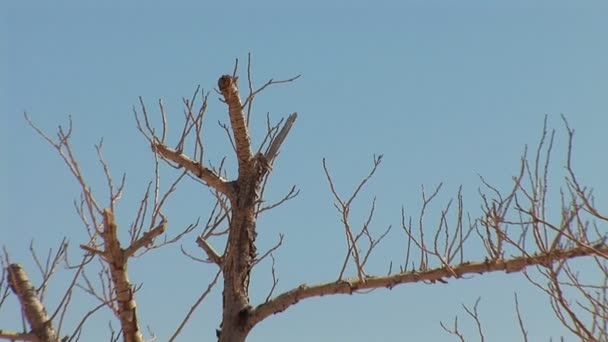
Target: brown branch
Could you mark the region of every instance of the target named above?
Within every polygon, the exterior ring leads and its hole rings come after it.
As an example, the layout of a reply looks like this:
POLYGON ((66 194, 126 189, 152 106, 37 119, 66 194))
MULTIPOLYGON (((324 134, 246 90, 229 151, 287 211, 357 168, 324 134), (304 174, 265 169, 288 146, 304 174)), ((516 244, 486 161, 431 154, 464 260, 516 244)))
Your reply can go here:
MULTIPOLYGON (((25 118, 28 124, 44 139, 52 146, 56 149, 58 153, 68 167, 70 171, 77 180, 81 188, 83 197, 83 201, 87 208, 87 214, 91 220, 92 226, 95 229, 99 226, 95 215, 102 212, 101 206, 97 202, 92 194, 91 189, 87 184, 81 171, 78 163, 70 145, 70 139, 72 131, 72 121, 70 116, 67 132, 62 126, 59 126, 57 136, 57 142, 56 142, 35 125, 31 119, 24 113, 25 118)), ((85 213, 82 209, 81 213, 85 213)))
POLYGON ((256 265, 262 261, 267 257, 270 255, 272 257, 272 253, 276 251, 282 244, 284 236, 283 234, 279 234, 279 241, 272 247, 261 256, 257 258, 253 261, 252 267, 256 265))
POLYGON ((143 236, 138 239, 131 244, 124 252, 126 258, 130 257, 136 253, 140 248, 147 246, 152 245, 154 239, 158 236, 164 233, 166 229, 167 221, 165 217, 161 215, 162 219, 160 224, 154 228, 147 232, 143 234, 143 236))
POLYGON ((363 268, 366 260, 374 246, 373 242, 364 257, 360 256, 361 250, 357 243, 361 236, 365 234, 373 241, 369 234, 368 227, 373 216, 375 205, 375 198, 367 220, 363 225, 362 230, 355 236, 353 233, 350 222, 350 211, 352 203, 364 186, 371 178, 375 173, 382 160, 382 155, 378 156, 374 155, 374 165, 368 174, 358 185, 353 193, 347 201, 343 200, 336 190, 335 183, 328 169, 325 158, 322 161, 324 171, 331 191, 336 201, 334 204, 338 212, 345 231, 347 246, 347 253, 343 265, 339 274, 338 279, 342 279, 346 267, 351 256, 353 257, 358 276, 359 281, 365 281, 366 275, 363 268))
POLYGON ((299 75, 292 77, 288 79, 275 81, 273 78, 268 81, 262 86, 253 92, 251 87, 252 81, 251 82, 250 72, 248 72, 250 88, 250 93, 246 99, 244 104, 242 105, 245 106, 251 103, 257 94, 258 94, 271 85, 292 82, 302 76, 300 75, 299 75))
POLYGON ((515 306, 518 322, 519 327, 522 334, 522 337, 524 342, 528 342, 528 333, 525 327, 524 323, 524 319, 523 319, 520 311, 518 297, 516 292, 514 295, 515 306))
POLYGON ((436 268, 421 272, 410 272, 378 277, 369 276, 362 280, 354 278, 310 286, 304 284, 294 289, 284 293, 257 307, 252 312, 249 323, 251 327, 269 316, 283 311, 292 305, 306 298, 336 294, 352 294, 358 291, 380 288, 386 288, 391 289, 397 285, 409 283, 428 282, 432 283, 443 282, 447 278, 459 278, 468 274, 481 274, 499 271, 510 273, 518 272, 530 266, 546 266, 558 261, 580 257, 604 254, 608 252, 608 244, 592 248, 584 247, 578 247, 548 252, 532 256, 517 257, 505 260, 501 259, 472 263, 466 262, 456 266, 436 268))
MULTIPOLYGON (((274 81, 276 80, 271 79, 268 81, 261 87, 255 90, 253 88, 253 79, 251 69, 252 66, 251 55, 252 54, 248 53, 247 74, 248 86, 249 94, 245 100, 243 104, 243 108, 247 107, 247 123, 249 123, 251 113, 255 96, 271 85, 291 82, 299 78, 302 75, 298 75, 289 79, 274 81)), ((233 73, 233 77, 235 77, 238 66, 238 59, 233 73)))
POLYGON ((0 329, 0 339, 6 339, 12 341, 27 341, 38 342, 39 340, 37 336, 31 333, 22 333, 11 331, 0 329))
POLYGON ((265 300, 265 302, 268 302, 272 296, 273 293, 279 280, 276 275, 275 264, 275 259, 273 254, 270 254, 271 259, 272 261, 271 268, 271 272, 273 283, 265 300))
POLYGON ((188 156, 165 145, 157 141, 154 141, 153 146, 154 150, 166 159, 172 161, 185 168, 208 185, 229 197, 233 197, 234 191, 231 183, 219 176, 210 169, 205 167, 198 162, 189 158, 188 156))
POLYGON ((105 303, 101 303, 96 307, 88 311, 83 317, 72 334, 69 338, 68 341, 77 341, 79 340, 75 338, 81 333, 83 327, 85 323, 93 314, 106 305, 105 303))
POLYGON ((458 324, 458 317, 455 317, 454 322, 454 328, 450 328, 446 326, 443 322, 440 322, 440 326, 447 332, 452 335, 458 337, 459 341, 464 342, 466 341, 463 334, 459 331, 458 324))
POLYGON ((276 202, 272 204, 262 207, 261 208, 262 201, 260 204, 260 208, 257 210, 256 215, 257 216, 263 212, 268 210, 272 210, 273 209, 294 198, 299 195, 300 191, 298 188, 297 190, 295 184, 291 189, 283 198, 276 202))
POLYGON ((221 268, 222 266, 222 258, 208 242, 200 236, 196 239, 197 244, 204 250, 210 260, 216 264, 221 268))
POLYGON ((221 271, 218 270, 213 280, 209 284, 206 289, 199 297, 192 306, 176 330, 172 336, 169 340, 169 342, 173 342, 181 332, 183 328, 191 317, 195 310, 211 291, 215 286, 220 275, 221 271))
POLYGON ((38 340, 46 342, 54 342, 59 340, 45 309, 38 297, 34 287, 29 280, 25 271, 21 265, 17 264, 11 264, 7 267, 8 275, 8 283, 12 290, 17 296, 23 311, 31 329, 31 332, 38 340))
POLYGON ((218 81, 218 87, 224 98, 225 103, 228 105, 230 121, 234 137, 239 168, 239 176, 246 175, 252 172, 252 156, 251 143, 248 129, 245 122, 245 118, 237 84, 238 78, 230 75, 222 75, 218 81))
POLYGON ((92 255, 103 255, 104 252, 103 251, 88 245, 84 244, 80 244, 80 248, 88 252, 92 255))
POLYGON ((110 274, 116 297, 117 307, 116 313, 120 321, 125 342, 143 342, 143 338, 138 323, 136 311, 136 304, 134 296, 134 289, 128 278, 127 267, 128 256, 125 250, 120 247, 120 243, 117 236, 117 225, 114 219, 114 214, 109 209, 105 209, 103 213, 104 230, 102 234, 104 241, 105 248, 103 257, 109 266, 110 270, 110 274))
POLYGON ((479 337, 481 342, 485 341, 484 333, 483 335, 482 325, 479 318, 478 307, 479 301, 480 303, 481 298, 478 298, 475 303, 472 310, 463 305, 464 310, 473 318, 476 324, 478 331, 479 337))

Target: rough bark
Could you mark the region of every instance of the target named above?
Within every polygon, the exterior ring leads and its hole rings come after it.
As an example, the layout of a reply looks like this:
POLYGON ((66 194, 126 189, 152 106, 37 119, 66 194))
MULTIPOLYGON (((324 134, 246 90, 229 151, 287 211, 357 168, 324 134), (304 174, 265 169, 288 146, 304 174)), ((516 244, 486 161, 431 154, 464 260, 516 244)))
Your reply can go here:
POLYGON ((5 339, 11 341, 28 341, 37 342, 40 340, 34 334, 28 333, 22 333, 11 331, 0 329, 0 339, 5 339))
MULTIPOLYGON (((197 243, 206 253, 211 261, 219 266, 224 278, 222 324, 217 333, 219 340, 223 342, 244 341, 253 325, 248 322, 251 308, 248 294, 250 273, 256 257, 256 212, 262 183, 297 117, 296 113, 289 115, 282 128, 274 135, 269 135, 271 140, 266 154, 258 153, 253 155, 248 125, 239 92, 237 76, 223 75, 218 79, 218 86, 228 109, 238 167, 238 177, 234 180, 228 181, 201 163, 185 155, 180 148, 175 149, 168 147, 165 143, 164 135, 160 138, 156 136, 153 129, 148 126, 150 136, 146 136, 152 145, 153 151, 167 161, 175 163, 206 183, 210 187, 225 195, 230 203, 229 227, 226 248, 223 254, 219 254, 202 236, 197 239, 197 243)), ((81 246, 89 251, 103 255, 114 262, 125 257, 117 252, 99 251, 88 246, 81 246)), ((114 265, 116 280, 122 284, 127 284, 126 273, 121 273, 121 263, 114 265)), ((125 301, 130 302, 126 286, 121 291, 125 301)), ((127 305, 123 310, 126 317, 131 310, 135 314, 127 305)), ((269 81, 262 89, 274 82, 269 81)), ((166 126, 163 116, 163 131, 166 126)), ((251 104, 249 97, 245 103, 251 104)), ((111 250, 121 250, 118 247, 111 250)), ((129 320, 124 320, 127 325, 129 320)))
POLYGON ((7 267, 8 275, 8 284, 12 290, 17 296, 23 311, 31 329, 31 333, 26 335, 32 338, 31 341, 46 342, 58 342, 59 340, 45 309, 38 297, 35 289, 29 280, 25 271, 21 265, 17 264, 11 264, 7 267))
POLYGON ((354 278, 310 286, 303 284, 296 288, 280 295, 252 310, 249 323, 253 326, 269 316, 281 312, 302 300, 308 298, 336 294, 352 294, 360 290, 366 290, 378 288, 392 288, 400 284, 424 282, 436 283, 437 282, 446 283, 445 279, 458 278, 468 274, 482 274, 491 272, 502 271, 509 273, 521 272, 526 268, 532 266, 547 266, 559 261, 587 256, 599 256, 606 257, 608 253, 608 246, 602 244, 595 246, 579 246, 562 250, 556 250, 544 253, 507 259, 486 260, 482 262, 467 262, 454 266, 437 268, 426 271, 419 271, 407 272, 386 276, 377 277, 369 276, 362 279, 354 278))
POLYGON ((235 145, 239 168, 239 178, 247 178, 246 175, 252 170, 252 155, 250 138, 244 113, 242 103, 240 99, 237 82, 239 78, 228 75, 222 75, 218 81, 218 86, 224 98, 225 102, 228 106, 230 120, 235 140, 235 145))
POLYGON ((132 256, 140 249, 152 244, 155 238, 166 231, 167 221, 161 214, 162 220, 159 225, 151 229, 145 233, 138 239, 134 241, 126 248, 122 248, 119 241, 117 233, 118 228, 112 210, 108 208, 103 210, 103 221, 104 229, 101 235, 104 241, 104 250, 100 250, 88 245, 80 245, 81 248, 93 254, 99 255, 108 264, 110 271, 110 275, 114 289, 116 305, 112 307, 120 321, 123 335, 123 341, 128 342, 143 342, 143 336, 139 327, 137 316, 137 308, 134 293, 133 286, 130 282, 127 269, 128 263, 128 259, 132 256))
POLYGON ((219 342, 231 342, 244 341, 250 329, 246 328, 250 307, 248 294, 250 270, 256 254, 255 245, 255 205, 260 182, 263 175, 256 171, 256 159, 252 155, 249 136, 235 78, 224 74, 218 81, 220 89, 229 108, 229 114, 234 135, 236 150, 239 166, 239 176, 235 183, 236 196, 231 198, 231 217, 228 242, 223 264, 224 287, 223 298, 223 316, 222 325, 219 337, 219 342))
POLYGON ((123 341, 128 342, 143 342, 143 336, 138 325, 137 315, 133 287, 128 278, 127 263, 129 255, 121 247, 117 235, 117 225, 114 219, 114 215, 109 209, 105 209, 103 214, 104 216, 104 230, 102 234, 105 244, 105 250, 102 255, 108 264, 110 269, 110 273, 115 292, 117 305, 116 314, 120 320, 123 336, 123 341))

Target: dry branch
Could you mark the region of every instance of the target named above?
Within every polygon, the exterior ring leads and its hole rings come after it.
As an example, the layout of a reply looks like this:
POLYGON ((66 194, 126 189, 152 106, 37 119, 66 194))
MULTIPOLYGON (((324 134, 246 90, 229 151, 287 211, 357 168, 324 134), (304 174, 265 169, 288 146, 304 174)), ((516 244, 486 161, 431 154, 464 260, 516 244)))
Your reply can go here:
POLYGON ((167 224, 167 221, 165 217, 162 217, 162 220, 160 224, 149 231, 143 234, 140 238, 133 242, 131 244, 124 252, 126 258, 133 256, 138 250, 147 246, 151 246, 155 238, 165 232, 167 224))
POLYGON ((39 342, 39 340, 37 336, 31 333, 22 333, 11 331, 0 329, 0 339, 5 339, 11 341, 26 341, 39 342))
MULTIPOLYGON (((160 225, 146 233, 139 239, 135 241, 126 249, 121 248, 120 242, 118 238, 118 227, 114 217, 114 213, 109 209, 103 210, 103 225, 104 229, 101 234, 104 241, 104 250, 99 250, 86 245, 81 245, 81 248, 89 252, 99 254, 108 265, 114 297, 117 304, 114 308, 115 314, 119 319, 121 324, 123 336, 125 342, 143 342, 143 336, 141 332, 137 318, 136 305, 134 294, 134 286, 130 283, 127 271, 127 265, 129 257, 133 256, 137 250, 151 244, 153 239, 164 231, 166 226, 166 221, 164 217, 160 225)), ((106 302, 105 296, 99 298, 102 302, 106 302)))
POLYGON ((388 276, 374 277, 367 277, 362 280, 355 278, 348 279, 322 284, 310 286, 304 284, 294 289, 284 293, 257 307, 252 311, 250 323, 252 326, 269 316, 283 311, 292 305, 306 298, 336 294, 352 294, 362 290, 381 288, 386 288, 390 289, 397 285, 409 283, 426 282, 445 282, 445 279, 462 277, 469 274, 482 274, 491 272, 502 271, 507 273, 518 272, 530 266, 546 266, 558 261, 586 256, 608 255, 608 246, 603 245, 596 247, 576 247, 563 250, 558 250, 531 256, 518 257, 506 260, 500 259, 474 263, 465 263, 455 266, 437 268, 421 272, 412 272, 400 273, 388 276))
POLYGON ((239 178, 251 170, 252 156, 252 152, 250 138, 241 101, 237 84, 238 77, 228 75, 224 75, 218 79, 218 87, 224 98, 224 100, 228 106, 229 115, 234 138, 239 168, 239 178))
POLYGON ((222 267, 222 258, 208 242, 203 238, 199 236, 196 241, 199 246, 200 247, 204 250, 210 260, 219 266, 222 267))
POLYGON ((109 265, 111 278, 114 285, 114 291, 118 305, 116 313, 120 320, 125 342, 143 342, 143 336, 140 330, 137 318, 133 287, 128 278, 127 267, 128 256, 125 250, 121 249, 117 232, 118 228, 114 218, 114 213, 107 209, 103 213, 104 230, 102 234, 104 241, 105 248, 103 257, 109 265))
POLYGON ((52 324, 43 305, 38 298, 35 288, 30 282, 26 273, 22 266, 18 264, 10 264, 7 268, 9 281, 8 282, 10 287, 17 296, 23 311, 31 329, 31 333, 41 342, 55 342, 59 341, 52 324))
MULTIPOLYGON (((280 147, 297 117, 295 113, 291 115, 279 133, 275 136, 275 130, 269 130, 264 141, 271 141, 266 155, 259 152, 253 155, 247 121, 239 94, 237 78, 235 74, 220 77, 218 85, 228 109, 238 167, 238 178, 231 184, 234 189, 234 196, 228 196, 229 206, 218 197, 218 201, 225 212, 229 214, 229 226, 227 242, 224 254, 220 257, 224 281, 222 327, 218 332, 219 342, 243 341, 251 328, 246 325, 248 313, 251 307, 248 294, 251 269, 255 266, 257 253, 255 244, 256 234, 256 221, 264 185, 270 170, 272 161, 276 158, 280 147)), ((198 239, 199 244, 207 253, 210 259, 218 263, 219 255, 213 251, 204 239, 198 239)), ((246 101, 249 114, 254 96, 267 86, 275 82, 271 82, 258 91, 253 92, 250 81, 250 95, 246 101)))
POLYGON ((198 178, 205 182, 208 185, 214 188, 229 197, 233 196, 234 191, 230 183, 216 174, 210 169, 205 167, 198 162, 189 158, 189 157, 182 153, 166 146, 156 140, 153 145, 154 151, 160 154, 160 155, 168 160, 172 161, 185 168, 198 178))
MULTIPOLYGON (((267 131, 256 153, 252 151, 249 123, 254 98, 272 84, 291 82, 298 77, 282 81, 271 80, 254 91, 249 58, 247 72, 249 95, 241 102, 236 73, 219 77, 218 84, 223 100, 227 104, 231 127, 222 125, 229 137, 238 161, 238 179, 226 180, 223 160, 218 168, 206 167, 203 161, 203 119, 207 106, 207 96, 201 93, 202 103, 198 111, 193 107, 201 87, 196 89, 192 99, 185 99, 184 124, 177 144, 172 149, 166 142, 168 123, 163 102, 159 101, 162 126, 157 135, 140 97, 143 122, 135 112, 138 128, 151 145, 155 155, 155 180, 149 184, 131 227, 129 247, 121 248, 114 216, 114 204, 119 200, 124 184, 124 175, 119 186, 115 187, 99 143, 97 150, 110 193, 107 209, 97 203, 85 181, 69 143, 72 125, 66 130, 60 127, 57 142, 44 134, 26 117, 31 126, 57 150, 82 188, 82 200, 76 206, 91 239, 80 247, 101 259, 101 290, 96 291, 83 269, 84 290, 112 309, 120 321, 123 340, 130 342, 144 341, 138 323, 134 293, 138 290, 129 281, 127 270, 128 259, 141 250, 147 250, 173 242, 197 226, 192 224, 174 239, 152 246, 156 237, 166 232, 167 221, 161 213, 161 206, 186 174, 210 188, 217 201, 204 230, 196 240, 211 261, 219 266, 218 273, 191 308, 171 339, 175 339, 203 299, 209 294, 221 274, 224 280, 222 325, 217 335, 220 342, 244 341, 251 328, 264 319, 286 309, 303 299, 334 294, 350 294, 416 282, 440 283, 470 275, 501 271, 508 273, 525 272, 527 267, 536 266, 550 285, 539 285, 551 298, 552 307, 562 323, 576 335, 586 340, 604 336, 608 320, 606 300, 608 279, 608 247, 604 241, 592 243, 603 236, 594 222, 590 224, 581 214, 590 214, 593 219, 608 221, 594 206, 591 190, 579 184, 571 167, 572 131, 566 122, 569 139, 566 183, 567 189, 562 195, 562 220, 557 225, 546 218, 548 190, 547 176, 554 136, 545 127, 533 163, 523 157, 519 176, 515 177, 512 191, 504 195, 481 179, 497 198, 490 198, 481 192, 483 218, 469 221, 469 229, 463 228, 464 215, 461 193, 441 211, 438 228, 430 232, 425 221, 429 204, 438 194, 441 184, 431 193, 423 192, 418 226, 414 228, 410 217, 408 224, 402 209, 402 225, 407 236, 405 263, 397 274, 392 274, 392 264, 387 276, 370 276, 363 270, 370 255, 391 228, 375 238, 370 228, 375 209, 375 198, 365 221, 358 230, 351 221, 351 206, 380 165, 382 156, 375 156, 373 167, 348 198, 339 196, 324 159, 323 165, 345 232, 347 248, 343 267, 336 281, 310 286, 305 284, 272 298, 277 282, 273 253, 281 244, 282 234, 278 243, 260 256, 256 252, 256 223, 258 215, 281 204, 297 195, 295 187, 278 203, 262 207, 264 192, 274 162, 284 141, 297 117, 295 112, 272 126, 267 114, 267 131), (253 308, 249 298, 249 279, 252 268, 269 255, 272 260, 272 287, 265 302, 253 308), (604 285, 596 287, 586 286, 569 266, 567 260, 590 255, 604 273, 604 285), (159 159, 173 167, 185 169, 164 195, 160 195, 159 159), (464 262, 464 251, 474 230, 488 253, 475 262, 464 262), (574 305, 567 299, 564 288, 574 287, 588 303, 574 305), (225 236, 225 245, 222 254, 216 251, 210 242, 216 236, 225 236), (419 264, 410 271, 410 247, 420 254, 419 264), (356 276, 349 278, 342 277, 350 261, 356 269, 356 276), (448 225, 450 210, 456 206, 456 229, 448 225), (576 310, 593 314, 590 328, 576 310), (189 156, 183 152, 187 143, 193 143, 189 156), (597 236, 589 237, 593 227, 597 236)), ((35 309, 24 310, 32 328, 32 333, 19 334, 21 339, 52 341, 37 337, 43 327, 54 334, 50 322, 69 298, 78 273, 56 312, 49 318, 32 287, 19 265, 8 266, 10 286, 19 296, 21 303, 31 301, 35 309)), ((465 309, 476 322, 480 337, 484 338, 475 303, 473 310, 465 309)), ((456 319, 453 329, 443 328, 464 341, 456 319)), ((19 333, 0 331, 0 338, 19 333)), ((40 270, 52 270, 56 265, 44 268, 36 257, 40 270)), ((93 310, 82 321, 74 334, 79 334, 83 323, 93 310)), ((517 310, 524 338, 526 333, 517 310)))
POLYGON ((290 114, 285 122, 285 123, 279 132, 276 136, 272 141, 268 150, 265 155, 266 159, 271 166, 274 160, 275 159, 284 140, 288 134, 293 124, 297 118, 297 113, 293 112, 295 113, 290 114))

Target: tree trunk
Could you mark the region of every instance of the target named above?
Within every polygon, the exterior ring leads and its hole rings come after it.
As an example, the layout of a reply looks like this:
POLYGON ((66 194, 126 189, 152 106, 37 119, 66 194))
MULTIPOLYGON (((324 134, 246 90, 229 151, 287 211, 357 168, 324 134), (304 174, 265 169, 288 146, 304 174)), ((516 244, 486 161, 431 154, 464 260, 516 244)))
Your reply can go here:
MULTIPOLYGON (((219 342, 243 342, 253 326, 253 321, 250 317, 252 309, 249 300, 248 293, 250 273, 256 254, 255 240, 256 236, 256 203, 262 180, 270 169, 269 158, 261 153, 253 155, 251 149, 251 144, 247 124, 239 94, 236 77, 225 75, 218 80, 218 85, 229 108, 229 113, 239 167, 237 180, 233 184, 234 192, 230 191, 228 196, 231 204, 231 213, 227 246, 222 265, 222 269, 224 280, 223 305, 223 316, 221 328, 218 332, 219 342)), ((274 158, 281 143, 295 119, 295 115, 291 115, 289 120, 290 124, 285 126, 281 133, 280 138, 272 146, 270 158, 274 158)))
POLYGON ((249 280, 252 264, 256 255, 255 240, 256 235, 255 228, 255 201, 257 197, 256 192, 259 185, 258 173, 252 173, 241 179, 237 180, 237 196, 232 199, 232 216, 228 239, 228 245, 223 266, 224 283, 223 302, 223 317, 221 329, 218 336, 220 342, 243 342, 251 329, 249 317, 251 309, 248 294, 249 280))

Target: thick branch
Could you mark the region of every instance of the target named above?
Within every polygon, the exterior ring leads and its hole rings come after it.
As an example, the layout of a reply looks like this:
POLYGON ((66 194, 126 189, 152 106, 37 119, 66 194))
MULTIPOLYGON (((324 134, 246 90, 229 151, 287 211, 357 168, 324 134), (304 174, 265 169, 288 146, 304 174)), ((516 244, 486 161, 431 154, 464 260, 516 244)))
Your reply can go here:
POLYGON ((10 287, 17 296, 27 320, 31 328, 31 332, 38 340, 46 342, 52 342, 59 341, 55 331, 43 305, 37 296, 35 288, 30 282, 25 271, 21 265, 17 264, 11 264, 7 267, 8 275, 8 282, 10 287))
POLYGON ((178 164, 183 167, 202 180, 208 185, 229 197, 233 196, 233 189, 229 182, 216 174, 212 170, 205 167, 198 162, 189 158, 188 156, 165 145, 157 141, 153 143, 153 150, 163 157, 178 164))
POLYGON ((294 289, 284 293, 267 302, 256 307, 251 314, 249 323, 251 327, 269 316, 283 311, 303 299, 334 294, 352 294, 357 291, 380 288, 391 288, 397 285, 409 283, 415 283, 425 281, 433 283, 438 281, 445 282, 443 278, 459 278, 467 274, 480 274, 498 271, 504 271, 508 273, 521 272, 525 267, 549 265, 555 262, 577 257, 597 255, 607 256, 608 252, 608 245, 603 244, 595 247, 577 247, 529 256, 525 256, 508 259, 487 260, 483 262, 472 263, 466 262, 456 266, 437 268, 422 272, 411 272, 379 277, 368 276, 362 280, 355 278, 310 286, 304 284, 294 289))
POLYGON ((123 340, 126 342, 143 342, 143 336, 139 328, 136 312, 136 305, 133 288, 128 278, 127 267, 128 256, 125 251, 120 247, 120 243, 117 236, 117 225, 114 219, 114 215, 109 209, 105 209, 103 214, 104 220, 104 229, 102 236, 104 240, 105 250, 103 255, 110 268, 110 273, 118 305, 116 313, 120 320, 123 333, 123 340))
POLYGON ((239 167, 239 176, 249 173, 252 169, 251 165, 253 156, 251 148, 251 144, 242 104, 240 98, 237 83, 238 78, 228 75, 222 75, 218 81, 218 86, 229 109, 229 114, 231 125, 233 131, 239 167))

